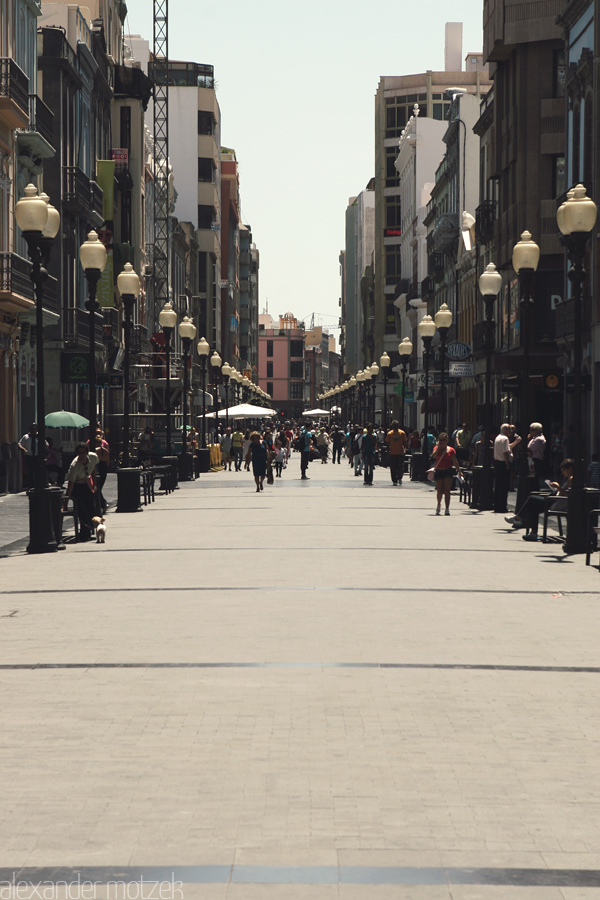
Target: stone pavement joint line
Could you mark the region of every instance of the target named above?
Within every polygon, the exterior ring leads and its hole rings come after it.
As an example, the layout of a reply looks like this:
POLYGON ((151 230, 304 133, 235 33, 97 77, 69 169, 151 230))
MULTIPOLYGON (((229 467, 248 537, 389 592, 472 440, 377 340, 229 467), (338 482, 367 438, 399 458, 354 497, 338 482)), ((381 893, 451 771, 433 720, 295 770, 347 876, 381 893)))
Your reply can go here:
POLYGON ((270 866, 233 864, 229 866, 221 865, 128 867, 45 868, 0 869, 0 886, 20 887, 22 895, 26 886, 55 885, 59 883, 70 885, 98 884, 105 885, 117 882, 145 884, 149 896, 153 884, 224 884, 229 883, 254 884, 316 884, 449 885, 475 885, 529 887, 600 887, 600 870, 594 869, 585 870, 506 868, 474 868, 385 866, 270 866))
POLYGON ((380 663, 358 662, 205 662, 149 663, 145 662, 131 663, 38 663, 0 664, 0 670, 11 671, 59 670, 80 669, 84 670, 103 669, 238 669, 252 668, 257 669, 343 669, 347 668, 372 669, 400 669, 463 670, 509 672, 581 673, 600 674, 600 667, 566 666, 542 666, 508 665, 454 663, 380 663))

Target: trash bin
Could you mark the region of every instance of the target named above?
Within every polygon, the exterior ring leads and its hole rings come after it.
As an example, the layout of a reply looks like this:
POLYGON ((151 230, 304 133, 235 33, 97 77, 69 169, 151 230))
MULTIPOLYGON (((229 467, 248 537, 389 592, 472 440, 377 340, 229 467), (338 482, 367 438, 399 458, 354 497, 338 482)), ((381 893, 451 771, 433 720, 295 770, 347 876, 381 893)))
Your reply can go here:
POLYGON ((199 473, 206 473, 210 471, 210 450, 207 448, 200 448, 196 451, 198 462, 198 469, 199 473))

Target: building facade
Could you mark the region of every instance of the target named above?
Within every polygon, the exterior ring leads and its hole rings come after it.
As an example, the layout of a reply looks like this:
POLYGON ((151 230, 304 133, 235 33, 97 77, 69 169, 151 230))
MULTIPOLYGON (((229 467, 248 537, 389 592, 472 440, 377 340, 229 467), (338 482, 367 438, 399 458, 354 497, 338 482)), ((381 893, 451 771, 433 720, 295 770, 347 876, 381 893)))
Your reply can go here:
POLYGON ((371 331, 373 320, 365 316, 362 298, 361 282, 368 266, 372 264, 374 247, 375 202, 374 179, 370 179, 365 190, 356 197, 350 197, 345 218, 345 247, 340 256, 342 285, 341 310, 341 350, 345 372, 353 373, 366 365, 367 328, 371 331))
POLYGON ((259 385, 272 399, 272 405, 284 416, 299 418, 304 408, 305 392, 305 331, 293 314, 289 312, 279 317, 278 324, 267 312, 259 315, 259 385))

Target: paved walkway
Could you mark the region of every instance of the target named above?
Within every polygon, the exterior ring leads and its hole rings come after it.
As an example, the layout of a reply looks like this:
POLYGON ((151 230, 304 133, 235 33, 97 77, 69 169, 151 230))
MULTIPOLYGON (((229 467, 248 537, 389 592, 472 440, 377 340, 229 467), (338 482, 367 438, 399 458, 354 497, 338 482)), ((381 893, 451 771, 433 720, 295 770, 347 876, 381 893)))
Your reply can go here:
POLYGON ((599 573, 580 558, 564 558, 560 544, 527 544, 492 513, 477 514, 453 500, 451 517, 435 517, 431 487, 407 483, 395 489, 379 469, 374 487, 364 487, 347 466, 310 465, 310 481, 300 482, 297 454, 282 479, 257 496, 249 474, 209 474, 135 515, 109 515, 106 545, 82 544, 50 556, 29 557, 18 547, 0 562, 0 673, 2 684, 0 881, 91 880, 99 883, 91 894, 71 890, 70 899, 251 900, 258 898, 369 900, 495 900, 499 898, 600 898, 600 658, 599 573), (160 894, 140 880, 172 882, 160 894), (108 881, 126 882, 120 894, 108 881))

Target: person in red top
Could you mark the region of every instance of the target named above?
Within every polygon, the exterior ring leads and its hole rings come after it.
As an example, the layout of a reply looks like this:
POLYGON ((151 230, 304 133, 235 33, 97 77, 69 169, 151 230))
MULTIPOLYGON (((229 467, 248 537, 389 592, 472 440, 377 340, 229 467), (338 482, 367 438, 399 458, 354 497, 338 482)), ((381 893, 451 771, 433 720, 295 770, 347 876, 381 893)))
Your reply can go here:
POLYGON ((461 478, 463 476, 457 459, 455 450, 448 445, 448 435, 445 433, 441 433, 438 438, 438 442, 434 449, 433 456, 435 460, 434 473, 434 480, 436 484, 437 494, 437 502, 436 515, 440 515, 442 497, 444 497, 445 503, 445 515, 450 516, 450 495, 453 478, 453 470, 455 468, 461 478))
POLYGON ((404 457, 406 446, 406 433, 399 428, 399 422, 395 420, 391 424, 391 429, 387 434, 385 440, 389 448, 389 456, 391 480, 394 485, 401 485, 404 469, 404 457))

